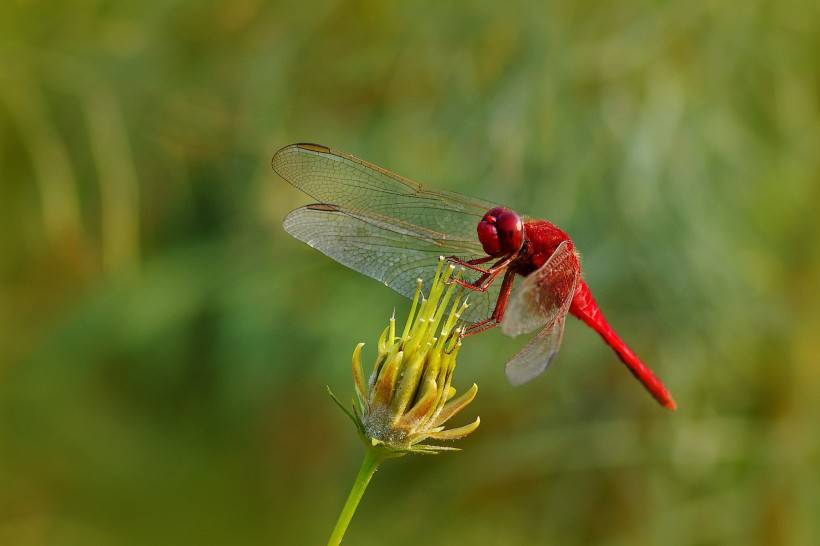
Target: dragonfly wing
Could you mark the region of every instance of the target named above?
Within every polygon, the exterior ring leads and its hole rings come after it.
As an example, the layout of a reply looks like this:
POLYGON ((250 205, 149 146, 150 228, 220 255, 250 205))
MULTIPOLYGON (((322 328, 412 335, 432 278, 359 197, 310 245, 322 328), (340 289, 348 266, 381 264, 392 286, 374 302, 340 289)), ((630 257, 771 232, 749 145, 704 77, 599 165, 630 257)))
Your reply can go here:
POLYGON ((293 144, 280 149, 272 158, 272 168, 288 182, 320 202, 335 205, 351 215, 365 214, 391 224, 393 230, 405 229, 417 235, 446 244, 456 242, 477 243, 476 227, 482 216, 496 204, 455 193, 428 189, 415 182, 348 154, 315 144, 293 144))
POLYGON ((559 351, 564 329, 565 315, 557 317, 554 322, 547 325, 520 351, 506 364, 506 372, 509 382, 516 386, 528 382, 544 372, 547 367, 559 351))
POLYGON ((573 298, 580 273, 580 268, 577 256, 570 241, 564 241, 556 249, 543 266, 523 279, 509 301, 501 326, 502 330, 506 335, 515 336, 533 331, 555 321, 556 317, 565 315, 573 298))
POLYGON ((533 379, 544 371, 559 351, 564 329, 565 319, 572 301, 580 275, 580 266, 571 242, 563 241, 542 267, 525 278, 511 299, 501 326, 505 334, 514 335, 530 332, 542 326, 541 331, 506 364, 506 373, 510 382, 514 385, 520 385, 533 379))
MULTIPOLYGON (((293 210, 284 220, 283 226, 289 234, 349 268, 380 281, 404 296, 412 298, 416 288, 416 280, 420 278, 429 283, 438 265, 439 257, 453 255, 467 260, 483 255, 480 244, 476 242, 449 240, 445 241, 429 236, 428 230, 408 224, 398 225, 389 218, 370 211, 356 211, 329 204, 313 204, 293 210)), ((492 287, 485 293, 470 293, 469 298, 470 306, 462 317, 466 321, 477 322, 490 315, 498 295, 498 287, 492 287)))

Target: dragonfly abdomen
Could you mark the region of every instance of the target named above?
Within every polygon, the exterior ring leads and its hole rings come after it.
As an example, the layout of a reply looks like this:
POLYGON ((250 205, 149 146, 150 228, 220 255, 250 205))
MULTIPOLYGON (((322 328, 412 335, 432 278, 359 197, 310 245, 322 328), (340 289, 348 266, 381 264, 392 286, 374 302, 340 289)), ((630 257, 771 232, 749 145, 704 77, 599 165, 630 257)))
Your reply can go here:
POLYGON ((613 350, 632 374, 660 404, 672 410, 676 409, 676 404, 665 386, 616 333, 609 324, 595 301, 587 284, 581 278, 570 308, 570 313, 577 317, 598 333, 613 350))

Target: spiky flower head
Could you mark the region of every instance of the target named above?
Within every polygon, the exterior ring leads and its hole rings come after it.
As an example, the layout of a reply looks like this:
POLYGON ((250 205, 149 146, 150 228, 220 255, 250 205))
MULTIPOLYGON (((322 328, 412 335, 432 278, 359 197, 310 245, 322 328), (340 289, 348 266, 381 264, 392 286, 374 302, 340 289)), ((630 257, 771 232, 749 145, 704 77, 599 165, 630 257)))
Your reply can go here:
POLYGON ((457 321, 468 305, 456 283, 448 283, 454 272, 454 266, 441 258, 427 298, 422 295, 422 280, 418 280, 408 319, 400 336, 396 336, 396 322, 393 316, 379 338, 374 366, 369 380, 365 381, 361 361, 363 342, 354 348, 352 360, 353 375, 356 394, 352 413, 339 404, 354 422, 363 440, 371 447, 381 447, 397 455, 408 453, 434 453, 455 448, 421 443, 427 440, 455 440, 470 434, 479 426, 480 419, 461 427, 445 430, 444 424, 473 400, 478 390, 476 384, 456 398, 452 378, 461 344, 461 329, 457 321))

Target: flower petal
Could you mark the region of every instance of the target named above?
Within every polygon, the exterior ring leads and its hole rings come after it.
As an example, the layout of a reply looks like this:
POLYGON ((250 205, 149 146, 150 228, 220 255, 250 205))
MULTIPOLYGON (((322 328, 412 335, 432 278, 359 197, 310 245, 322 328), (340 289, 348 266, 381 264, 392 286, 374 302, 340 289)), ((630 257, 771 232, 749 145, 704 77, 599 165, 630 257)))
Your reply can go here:
POLYGON ((352 371, 356 395, 359 405, 359 409, 363 412, 366 406, 366 390, 365 381, 363 375, 361 360, 361 351, 365 343, 359 343, 354 350, 352 357, 352 371))
POLYGON ((387 407, 391 400, 393 389, 404 355, 403 351, 399 351, 384 364, 374 385, 371 395, 370 406, 378 406, 387 407))
POLYGON ((480 417, 477 417, 474 422, 464 426, 439 432, 432 432, 427 437, 440 440, 453 440, 462 438, 468 435, 478 428, 480 421, 480 417))
POLYGON ((430 412, 435 406, 437 398, 437 391, 434 380, 428 380, 422 388, 422 396, 410 410, 398 421, 397 426, 410 430, 416 427, 424 418, 428 416, 430 412))
POLYGON ((478 388, 476 384, 474 383, 471 388, 460 396, 446 403, 432 424, 434 426, 438 426, 443 424, 469 404, 470 404, 477 394, 478 388))
POLYGON ((396 422, 403 415, 408 405, 410 404, 419 388, 419 381, 423 368, 426 357, 429 351, 429 345, 422 350, 415 352, 406 362, 405 366, 402 367, 400 377, 397 384, 394 389, 394 394, 391 403, 391 412, 396 418, 396 422))

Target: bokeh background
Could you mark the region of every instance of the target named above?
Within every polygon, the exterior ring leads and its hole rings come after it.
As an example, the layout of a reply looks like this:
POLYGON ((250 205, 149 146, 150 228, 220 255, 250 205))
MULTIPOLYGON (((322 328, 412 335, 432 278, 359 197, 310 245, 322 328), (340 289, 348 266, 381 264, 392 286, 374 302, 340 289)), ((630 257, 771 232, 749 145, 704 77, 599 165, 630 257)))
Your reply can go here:
POLYGON ((270 172, 269 159, 276 147, 301 140, 330 144, 433 186, 477 195, 552 220, 570 232, 582 252, 587 278, 610 321, 670 386, 681 408, 674 414, 656 406, 592 332, 570 320, 561 354, 544 377, 518 389, 506 383, 502 364, 520 343, 493 332, 469 340, 460 357, 456 386, 480 385, 479 397, 461 419, 483 418, 459 454, 391 461, 377 474, 348 532, 349 544, 820 545, 820 7, 812 0, 725 2, 585 1, 483 3, 340 1, 266 3, 259 0, 139 2, 7 0, 0 10, 0 545, 324 544, 363 453, 351 425, 325 395, 325 384, 345 398, 352 393, 348 359, 356 341, 373 343, 391 312, 405 313, 409 302, 287 237, 279 222, 288 211, 310 200, 270 172))

